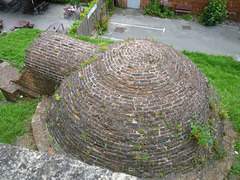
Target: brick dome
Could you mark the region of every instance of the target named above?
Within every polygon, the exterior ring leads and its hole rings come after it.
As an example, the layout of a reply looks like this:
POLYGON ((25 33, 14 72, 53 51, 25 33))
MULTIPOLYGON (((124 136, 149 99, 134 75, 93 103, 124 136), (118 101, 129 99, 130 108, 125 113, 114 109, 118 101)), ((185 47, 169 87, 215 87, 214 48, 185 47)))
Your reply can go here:
MULTIPOLYGON (((209 106, 208 96, 216 96, 215 91, 208 87, 207 79, 194 63, 181 53, 174 49, 161 43, 148 40, 128 40, 113 44, 111 48, 105 52, 104 56, 87 65, 67 78, 63 82, 52 98, 48 114, 48 124, 53 135, 64 150, 87 163, 130 174, 140 177, 156 177, 161 173, 165 175, 187 172, 204 165, 197 162, 193 165, 194 161, 200 152, 209 160, 213 157, 212 153, 206 150, 202 151, 202 147, 194 141, 188 139, 191 132, 190 121, 194 121, 193 115, 198 114, 198 121, 203 123, 215 115, 209 106)), ((214 137, 221 140, 222 123, 218 121, 214 137)))

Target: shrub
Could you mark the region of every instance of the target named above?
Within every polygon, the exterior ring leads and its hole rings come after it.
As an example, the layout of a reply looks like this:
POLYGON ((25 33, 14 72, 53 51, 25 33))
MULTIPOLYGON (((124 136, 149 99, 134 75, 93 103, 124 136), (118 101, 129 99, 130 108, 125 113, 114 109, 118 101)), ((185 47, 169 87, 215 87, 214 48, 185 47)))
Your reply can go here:
POLYGON ((173 10, 172 12, 172 8, 168 6, 160 5, 157 0, 156 0, 152 3, 151 1, 147 6, 146 8, 145 6, 145 10, 144 14, 148 14, 154 16, 158 16, 162 18, 177 18, 177 17, 174 12, 173 10))
POLYGON ((71 26, 69 29, 69 34, 76 35, 77 35, 77 27, 79 26, 81 22, 78 22, 76 18, 75 21, 71 26))
POLYGON ((82 13, 80 14, 81 18, 82 21, 86 16, 86 15, 92 8, 95 4, 96 2, 97 4, 98 0, 92 0, 92 1, 88 3, 89 8, 85 8, 85 9, 84 13, 82 13))
POLYGON ((201 23, 206 26, 211 26, 215 25, 219 23, 221 23, 227 18, 226 1, 227 0, 211 0, 208 6, 206 7, 205 8, 203 14, 201 16, 201 23))

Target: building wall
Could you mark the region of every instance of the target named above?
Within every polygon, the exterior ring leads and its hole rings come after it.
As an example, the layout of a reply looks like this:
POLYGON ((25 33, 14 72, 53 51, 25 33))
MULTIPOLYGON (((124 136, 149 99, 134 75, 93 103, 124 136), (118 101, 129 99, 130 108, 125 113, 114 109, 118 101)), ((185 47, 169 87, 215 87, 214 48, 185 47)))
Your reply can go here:
MULTIPOLYGON (((193 0, 162 0, 160 1, 164 4, 167 4, 172 7, 175 8, 176 4, 187 4, 192 5, 193 8, 192 13, 194 14, 197 12, 202 13, 204 9, 204 7, 208 5, 210 1, 211 0, 197 0, 199 1, 193 0)), ((227 0, 227 9, 229 12, 236 13, 236 15, 234 16, 230 16, 229 19, 231 19, 235 20, 240 21, 240 0, 227 0)), ((141 0, 141 9, 144 9, 151 0, 141 0)), ((119 4, 123 6, 127 6, 127 0, 118 0, 119 4)))

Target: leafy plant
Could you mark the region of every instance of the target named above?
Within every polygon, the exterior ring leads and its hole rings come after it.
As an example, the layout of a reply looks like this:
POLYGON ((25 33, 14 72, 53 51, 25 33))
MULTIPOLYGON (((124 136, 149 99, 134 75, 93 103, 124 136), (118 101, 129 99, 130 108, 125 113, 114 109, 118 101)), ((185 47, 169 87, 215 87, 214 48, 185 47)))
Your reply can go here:
POLYGON ((192 18, 190 14, 183 14, 181 18, 187 21, 191 20, 192 18))
POLYGON ((55 94, 55 98, 57 101, 61 101, 60 100, 62 96, 58 96, 60 95, 57 93, 55 94))
POLYGON ((213 144, 213 138, 211 134, 210 125, 206 122, 202 124, 198 121, 194 122, 190 122, 192 130, 191 133, 192 137, 198 140, 198 144, 202 144, 200 145, 205 146, 209 147, 208 146, 213 144))
POLYGON ((70 0, 70 4, 73 5, 79 5, 80 4, 80 0, 70 0))
MULTIPOLYGON (((77 28, 80 24, 82 22, 78 22, 76 18, 74 22, 69 29, 69 34, 76 35, 77 35, 77 28)), ((80 13, 83 14, 85 13, 80 13)), ((81 18, 82 18, 82 17, 81 16, 81 18)))
POLYGON ((91 152, 88 150, 86 152, 87 157, 88 156, 89 156, 91 152))
POLYGON ((218 23, 222 23, 227 17, 226 2, 226 0, 211 0, 208 6, 206 7, 205 8, 200 20, 201 20, 202 25, 208 26, 212 26, 218 24, 218 23))
POLYGON ((99 35, 103 35, 105 32, 106 31, 108 30, 108 25, 109 17, 104 17, 104 19, 101 15, 98 23, 97 21, 97 25, 98 33, 99 35))
POLYGON ((144 132, 144 129, 138 129, 138 130, 140 134, 144 134, 145 130, 144 132))
POLYGON ((94 57, 88 60, 85 60, 83 63, 80 67, 80 69, 84 67, 88 64, 96 60, 97 58, 98 57, 94 57))
POLYGON ((158 16, 162 18, 177 18, 177 17, 171 7, 162 5, 159 4, 157 0, 154 0, 153 4, 151 1, 147 6, 146 8, 145 6, 145 10, 144 14, 149 14, 153 16, 158 16))
POLYGON ((2 92, 1 91, 0 89, 0 101, 4 100, 5 98, 2 92))
POLYGON ((48 138, 48 142, 54 144, 55 142, 55 141, 54 137, 53 137, 49 135, 48 138))
POLYGON ((56 151, 59 151, 60 147, 60 145, 57 145, 55 148, 56 151))
POLYGON ((81 132, 80 137, 80 138, 86 142, 87 141, 90 139, 89 133, 87 133, 81 132))
POLYGON ((160 178, 164 177, 163 176, 163 173, 159 173, 157 177, 160 178))
POLYGON ((113 0, 106 0, 106 1, 108 5, 108 9, 109 9, 113 10, 114 6, 113 8, 113 0))

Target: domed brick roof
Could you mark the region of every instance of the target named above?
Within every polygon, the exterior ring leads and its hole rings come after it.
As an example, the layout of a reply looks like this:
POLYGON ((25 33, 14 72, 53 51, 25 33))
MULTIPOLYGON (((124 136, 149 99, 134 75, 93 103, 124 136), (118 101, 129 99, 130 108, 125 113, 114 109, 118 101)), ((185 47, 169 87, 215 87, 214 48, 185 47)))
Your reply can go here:
MULTIPOLYGON (((202 151, 202 147, 194 141, 189 138, 191 131, 190 122, 196 120, 193 116, 198 115, 197 120, 203 123, 213 116, 215 117, 214 113, 209 106, 209 96, 216 96, 215 91, 208 87, 207 79, 194 63, 181 53, 174 49, 161 43, 148 40, 129 40, 116 43, 105 52, 104 56, 87 65, 67 78, 63 82, 52 98, 48 116, 48 123, 53 135, 64 150, 89 164, 93 164, 113 170, 127 173, 140 177, 156 177, 161 173, 165 175, 188 172, 197 167, 202 168, 202 163, 194 163, 200 152, 209 160, 214 155, 206 150, 202 151)), ((221 139, 222 123, 217 120, 217 129, 214 137, 221 139)))

